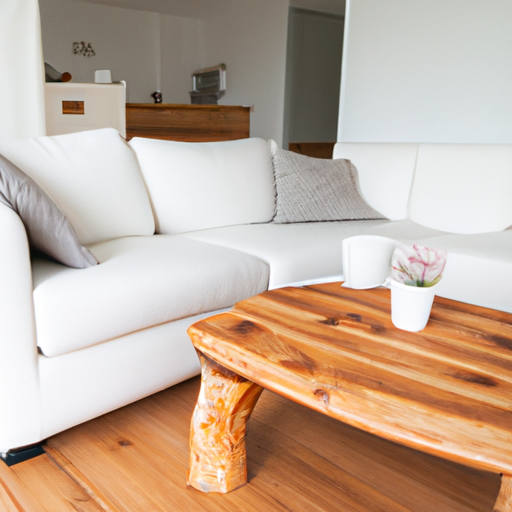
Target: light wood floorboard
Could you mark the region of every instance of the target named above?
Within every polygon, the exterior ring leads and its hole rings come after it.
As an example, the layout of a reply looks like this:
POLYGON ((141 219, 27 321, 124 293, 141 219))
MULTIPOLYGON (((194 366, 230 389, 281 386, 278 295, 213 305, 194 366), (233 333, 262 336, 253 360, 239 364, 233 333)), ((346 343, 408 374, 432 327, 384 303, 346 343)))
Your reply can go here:
POLYGON ((348 426, 266 391, 262 395, 249 422, 247 441, 249 484, 226 495, 202 493, 186 486, 189 422, 199 387, 199 378, 194 378, 148 398, 50 438, 46 445, 46 454, 12 467, 0 465, 0 510, 7 512, 107 511, 112 512, 285 512, 491 512, 499 490, 500 476, 471 469, 388 442, 348 426))

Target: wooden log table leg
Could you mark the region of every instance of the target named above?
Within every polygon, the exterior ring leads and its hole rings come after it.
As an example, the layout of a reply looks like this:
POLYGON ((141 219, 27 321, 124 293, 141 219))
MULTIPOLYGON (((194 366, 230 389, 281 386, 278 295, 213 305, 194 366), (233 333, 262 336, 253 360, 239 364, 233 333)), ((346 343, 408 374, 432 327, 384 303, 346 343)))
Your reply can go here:
POLYGON ((189 467, 187 477, 187 484, 204 492, 218 492, 225 493, 244 485, 247 481, 245 440, 246 424, 263 389, 258 385, 219 365, 202 354, 198 352, 202 367, 201 388, 191 422, 189 467))
POLYGON ((507 475, 503 474, 502 479, 500 491, 496 502, 494 508, 494 512, 512 512, 512 475, 507 475))

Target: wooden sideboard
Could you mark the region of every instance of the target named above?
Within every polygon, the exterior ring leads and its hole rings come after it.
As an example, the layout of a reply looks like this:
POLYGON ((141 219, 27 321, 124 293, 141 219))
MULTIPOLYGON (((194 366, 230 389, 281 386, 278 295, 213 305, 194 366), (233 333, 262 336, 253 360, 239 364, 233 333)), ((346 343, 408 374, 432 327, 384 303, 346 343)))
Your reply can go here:
POLYGON ((172 104, 142 104, 128 103, 126 107, 126 127, 127 141, 133 137, 140 137, 191 142, 223 141, 240 139, 249 137, 250 131, 250 118, 251 106, 204 105, 172 104))
POLYGON ((289 150, 303 155, 318 158, 329 159, 333 159, 334 142, 327 142, 305 143, 303 142, 295 143, 289 142, 289 150))

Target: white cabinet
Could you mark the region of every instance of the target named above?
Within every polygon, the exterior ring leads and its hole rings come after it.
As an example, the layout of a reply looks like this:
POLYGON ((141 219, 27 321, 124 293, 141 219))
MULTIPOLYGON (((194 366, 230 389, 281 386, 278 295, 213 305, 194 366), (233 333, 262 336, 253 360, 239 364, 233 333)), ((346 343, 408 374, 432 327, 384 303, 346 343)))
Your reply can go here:
POLYGON ((101 128, 111 127, 117 129, 123 137, 126 137, 126 86, 124 82, 110 84, 59 82, 45 83, 46 135, 56 135, 101 128))

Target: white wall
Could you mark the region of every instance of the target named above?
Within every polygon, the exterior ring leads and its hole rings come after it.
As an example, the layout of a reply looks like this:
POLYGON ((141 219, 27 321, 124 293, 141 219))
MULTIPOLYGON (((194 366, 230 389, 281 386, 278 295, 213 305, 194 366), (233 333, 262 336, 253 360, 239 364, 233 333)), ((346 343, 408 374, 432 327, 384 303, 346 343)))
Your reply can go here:
POLYGON ((227 67, 226 73, 227 91, 218 104, 229 104, 254 105, 254 111, 251 117, 251 135, 267 139, 271 138, 282 144, 286 55, 286 41, 288 10, 288 0, 227 0, 212 19, 205 23, 204 46, 205 65, 209 66, 225 63, 227 67))
POLYGON ((111 69, 113 81, 127 80, 127 102, 152 102, 150 94, 156 90, 159 62, 159 14, 65 0, 40 0, 41 23, 44 59, 60 71, 67 71, 73 74, 73 82, 93 82, 95 69, 111 69), (90 43, 96 54, 93 58, 73 54, 72 47, 74 41, 90 43))
POLYGON ((152 103, 151 94, 156 90, 162 90, 165 103, 188 103, 192 72, 202 65, 201 37, 203 22, 199 20, 83 2, 75 2, 68 0, 40 0, 42 34, 45 59, 60 71, 67 71, 72 74, 74 82, 94 82, 94 71, 98 69, 111 69, 113 80, 127 80, 127 101, 134 103, 152 103), (74 41, 90 43, 97 54, 93 57, 85 57, 72 54, 72 45, 74 41))
MULTIPOLYGON (((164 15, 160 14, 160 44, 159 48, 160 56, 160 74, 157 78, 154 90, 161 90, 164 103, 189 104, 192 81, 191 74, 204 66, 204 39, 203 35, 205 22, 201 20, 164 15)), ((145 101, 152 102, 151 98, 145 101)))
POLYGON ((43 45, 45 60, 61 71, 70 71, 75 82, 93 82, 95 69, 111 69, 113 80, 127 80, 127 101, 134 103, 152 102, 151 93, 160 88, 165 103, 190 103, 191 76, 194 71, 224 62, 227 66, 227 93, 218 103, 225 104, 254 105, 255 110, 251 118, 251 135, 275 139, 281 144, 283 125, 285 61, 288 0, 217 0, 218 7, 205 13, 205 19, 190 18, 70 0, 40 0, 43 45), (96 53, 95 57, 88 58, 72 54, 73 41, 90 42, 96 53))
POLYGON ((512 19, 512 2, 508 0, 383 0, 348 0, 347 6, 338 133, 338 141, 413 142, 467 142, 512 143, 512 31, 509 24, 512 19))

